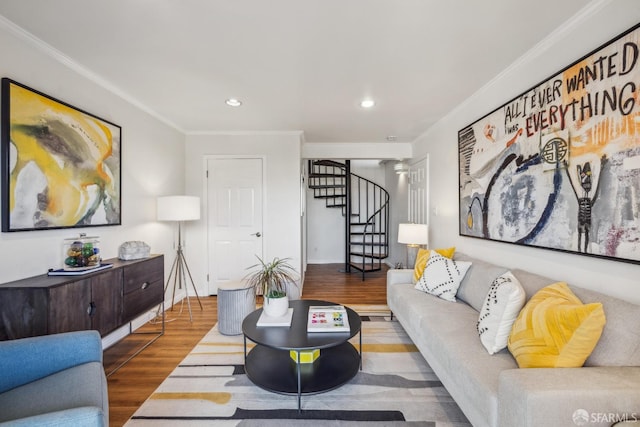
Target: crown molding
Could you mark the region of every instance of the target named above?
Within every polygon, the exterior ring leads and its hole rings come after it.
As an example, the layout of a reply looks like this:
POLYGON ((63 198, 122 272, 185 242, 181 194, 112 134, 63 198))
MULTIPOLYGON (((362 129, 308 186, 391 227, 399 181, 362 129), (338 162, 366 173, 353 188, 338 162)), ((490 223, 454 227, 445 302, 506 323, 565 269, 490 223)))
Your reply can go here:
POLYGON ((184 135, 191 136, 218 136, 225 135, 236 136, 259 135, 285 135, 304 136, 304 131, 300 130, 285 130, 281 131, 273 130, 248 131, 238 130, 233 131, 186 131, 184 135))
POLYGON ((25 42, 47 56, 60 63, 71 70, 115 95, 170 127, 185 135, 185 131, 176 124, 156 112, 137 99, 91 70, 83 66, 65 54, 6 18, 0 14, 0 27, 19 39, 25 42))
MULTIPOLYGON (((547 51, 556 43, 561 40, 573 31, 582 23, 589 18, 595 15, 606 6, 615 0, 593 0, 552 32, 513 62, 507 67, 443 117, 439 121, 447 120, 452 116, 454 116, 471 104, 474 100, 498 82, 525 64, 547 51)), ((414 140, 414 142, 421 139, 430 130, 427 130, 414 140)))

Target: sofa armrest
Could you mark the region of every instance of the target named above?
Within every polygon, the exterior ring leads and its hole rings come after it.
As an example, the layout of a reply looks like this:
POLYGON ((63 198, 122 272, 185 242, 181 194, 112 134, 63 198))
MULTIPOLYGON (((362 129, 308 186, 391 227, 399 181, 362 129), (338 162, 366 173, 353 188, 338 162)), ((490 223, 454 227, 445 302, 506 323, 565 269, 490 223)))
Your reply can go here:
POLYGON ((85 427, 93 426, 100 427, 104 426, 104 418, 102 409, 97 407, 82 407, 52 412, 4 422, 0 422, 0 427, 22 427, 45 426, 81 426, 85 427))
POLYGON ((405 284, 413 282, 413 277, 414 269, 389 269, 387 272, 387 287, 397 284, 405 284))
POLYGON ((97 362, 102 363, 103 356, 101 338, 97 330, 81 331, 27 338, 0 342, 0 389, 0 393, 28 383, 74 366, 90 362, 97 362))
POLYGON ((610 426, 619 420, 633 420, 640 417, 640 367, 583 367, 581 368, 547 368, 513 369, 504 371, 500 374, 498 394, 499 410, 499 426, 520 426, 524 427, 581 425, 596 426, 610 426), (583 424, 574 423, 574 417, 588 417, 583 424))

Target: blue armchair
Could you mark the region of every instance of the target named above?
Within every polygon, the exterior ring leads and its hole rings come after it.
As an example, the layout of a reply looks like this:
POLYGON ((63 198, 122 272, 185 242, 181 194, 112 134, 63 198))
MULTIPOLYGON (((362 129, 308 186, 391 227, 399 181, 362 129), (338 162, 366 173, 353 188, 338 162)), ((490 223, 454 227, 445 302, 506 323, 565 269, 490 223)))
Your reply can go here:
POLYGON ((101 338, 97 331, 81 331, 0 342, 0 426, 108 426, 108 403, 107 384, 102 361, 102 349, 101 338))

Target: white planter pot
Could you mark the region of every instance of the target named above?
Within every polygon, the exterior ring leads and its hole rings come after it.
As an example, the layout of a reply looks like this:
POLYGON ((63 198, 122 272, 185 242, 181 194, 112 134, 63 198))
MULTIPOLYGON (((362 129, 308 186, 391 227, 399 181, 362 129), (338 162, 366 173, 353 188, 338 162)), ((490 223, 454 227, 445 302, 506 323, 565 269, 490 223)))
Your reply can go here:
POLYGON ((263 309, 267 316, 274 317, 279 317, 283 316, 287 313, 289 306, 289 301, 288 296, 285 295, 284 297, 276 298, 271 298, 265 297, 264 300, 263 309))

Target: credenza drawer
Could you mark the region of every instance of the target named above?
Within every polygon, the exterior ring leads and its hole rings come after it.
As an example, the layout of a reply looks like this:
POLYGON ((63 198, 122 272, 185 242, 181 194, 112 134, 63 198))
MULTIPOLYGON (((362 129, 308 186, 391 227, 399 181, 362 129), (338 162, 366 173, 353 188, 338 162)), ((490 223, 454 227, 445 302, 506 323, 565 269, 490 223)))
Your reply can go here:
POLYGON ((136 289, 124 295, 123 314, 123 320, 126 322, 131 320, 146 311, 163 302, 164 298, 164 289, 162 280, 157 280, 152 282, 144 282, 136 289))
POLYGON ((164 273, 164 262, 162 257, 158 257, 144 262, 128 266, 124 271, 124 294, 127 295, 128 293, 135 292, 141 288, 145 282, 149 284, 158 281, 163 281, 164 273))

